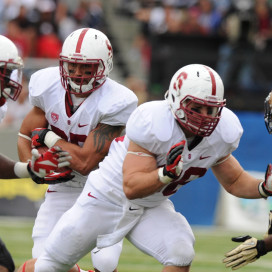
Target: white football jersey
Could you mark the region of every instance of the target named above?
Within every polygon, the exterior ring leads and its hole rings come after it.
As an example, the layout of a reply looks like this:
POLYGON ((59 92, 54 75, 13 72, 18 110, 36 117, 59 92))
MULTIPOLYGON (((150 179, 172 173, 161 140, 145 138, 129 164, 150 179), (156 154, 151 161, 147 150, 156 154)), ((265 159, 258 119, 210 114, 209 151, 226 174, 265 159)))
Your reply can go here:
MULTIPOLYGON (((157 165, 158 167, 166 164, 166 155, 172 146, 186 139, 181 127, 175 119, 166 101, 154 101, 142 104, 133 112, 128 121, 126 129, 126 135, 124 139, 118 138, 112 142, 109 154, 99 165, 99 169, 93 172, 88 178, 97 192, 103 197, 104 193, 106 198, 118 199, 114 196, 123 194, 122 183, 122 164, 127 151, 129 139, 156 155, 157 165)), ((208 169, 221 158, 233 152, 238 146, 243 130, 239 120, 233 112, 226 108, 222 109, 222 116, 215 130, 209 137, 204 137, 197 145, 192 142, 188 146, 187 141, 183 153, 183 170, 178 180, 166 185, 158 192, 144 198, 133 200, 135 204, 151 207, 159 205, 161 202, 173 194, 184 185, 197 178, 204 176, 208 169)))
MULTIPOLYGON (((72 114, 70 113, 66 99, 66 92, 61 83, 59 67, 52 67, 40 70, 32 75, 29 84, 29 98, 32 105, 41 108, 44 112, 52 130, 63 139, 69 142, 82 146, 90 132, 100 123, 116 126, 125 126, 130 115, 137 106, 138 101, 136 96, 132 91, 115 81, 108 78, 102 86, 87 97, 77 110, 72 114)), ((66 186, 83 187, 87 177, 73 171, 75 178, 71 181, 59 184, 56 186, 66 186)))

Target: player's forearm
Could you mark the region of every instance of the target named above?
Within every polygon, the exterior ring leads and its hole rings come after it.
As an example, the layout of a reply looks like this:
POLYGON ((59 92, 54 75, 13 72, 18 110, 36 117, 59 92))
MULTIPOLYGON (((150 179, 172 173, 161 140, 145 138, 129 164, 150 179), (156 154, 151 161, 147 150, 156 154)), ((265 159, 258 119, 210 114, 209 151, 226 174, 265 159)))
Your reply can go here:
POLYGON ((259 184, 262 180, 258 179, 255 178, 245 171, 243 171, 236 181, 231 185, 233 186, 228 187, 227 191, 231 194, 237 197, 242 198, 252 199, 261 198, 261 196, 258 188, 259 184))
POLYGON ((123 180, 123 189, 125 194, 128 199, 133 199, 146 197, 159 191, 166 185, 159 180, 158 173, 158 169, 156 169, 152 171, 147 173, 148 172, 139 172, 131 174, 126 174, 124 171, 123 180))
POLYGON ((0 178, 3 179, 7 179, 24 178, 29 177, 29 174, 27 170, 27 165, 26 163, 16 162, 10 159, 5 156, 0 154, 0 178))
POLYGON ((26 139, 23 137, 19 135, 18 138, 17 146, 18 150, 18 154, 20 161, 25 162, 30 159, 32 155, 31 154, 31 141, 26 139))
POLYGON ((99 163, 99 162, 103 160, 106 154, 104 151, 104 153, 100 153, 96 152, 90 148, 82 147, 79 146, 68 142, 62 139, 56 142, 56 145, 61 147, 64 150, 69 152, 72 158, 70 162, 70 168, 78 172, 83 175, 88 175, 92 170, 96 169, 99 163))
POLYGON ((14 168, 15 162, 12 160, 8 158, 3 155, 0 154, 0 178, 4 179, 11 178, 16 178, 16 176, 14 172, 14 168))

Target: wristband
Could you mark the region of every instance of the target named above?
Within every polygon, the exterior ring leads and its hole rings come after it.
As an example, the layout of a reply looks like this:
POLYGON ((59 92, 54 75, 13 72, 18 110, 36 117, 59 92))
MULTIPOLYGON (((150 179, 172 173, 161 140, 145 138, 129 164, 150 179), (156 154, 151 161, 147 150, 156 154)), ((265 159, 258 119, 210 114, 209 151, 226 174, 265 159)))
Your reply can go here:
POLYGON ((263 187, 264 186, 262 186, 264 181, 263 181, 259 183, 258 188, 260 194, 263 198, 267 199, 268 195, 269 196, 265 191, 263 187))
POLYGON ((44 140, 44 144, 49 148, 53 147, 55 145, 58 140, 63 139, 57 135, 52 131, 48 131, 45 136, 44 140))
POLYGON ((19 136, 26 139, 30 141, 32 141, 31 137, 30 137, 19 132, 18 135, 19 136))
POLYGON ((16 162, 14 166, 14 171, 15 175, 19 178, 29 178, 29 173, 27 169, 27 163, 20 162, 16 162))
POLYGON ((158 171, 158 175, 160 182, 162 182, 164 184, 169 184, 173 179, 163 174, 163 167, 161 167, 161 169, 160 167, 158 171))

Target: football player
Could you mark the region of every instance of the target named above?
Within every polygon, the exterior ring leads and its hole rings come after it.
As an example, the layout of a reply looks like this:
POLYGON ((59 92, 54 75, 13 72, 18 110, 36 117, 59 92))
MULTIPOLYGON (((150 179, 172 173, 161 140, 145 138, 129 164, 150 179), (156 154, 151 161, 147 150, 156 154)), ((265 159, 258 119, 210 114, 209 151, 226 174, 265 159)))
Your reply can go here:
MULTIPOLYGON (((19 156, 22 161, 28 160, 31 153, 31 146, 43 146, 51 147, 56 144, 69 152, 72 157, 70 167, 73 171, 74 178, 64 184, 50 185, 46 193, 45 199, 38 212, 32 234, 34 244, 32 252, 33 260, 28 262, 18 270, 32 271, 35 258, 39 257, 44 248, 45 242, 61 215, 72 206, 80 194, 90 172, 97 168, 99 163, 107 155, 110 144, 114 138, 120 136, 132 111, 137 107, 138 99, 131 90, 108 77, 113 67, 113 50, 110 42, 106 35, 98 30, 90 28, 83 28, 75 31, 66 38, 63 44, 59 59, 59 67, 51 67, 37 71, 31 76, 29 84, 29 98, 33 108, 25 118, 20 129, 18 144, 19 156)), ((115 245, 113 250, 108 254, 106 249, 103 254, 103 264, 100 260, 100 251, 95 251, 92 260, 96 271, 112 271, 116 268, 121 250, 121 245, 115 245)), ((90 228, 97 223, 90 217, 90 228)), ((76 265, 73 270, 78 271, 76 265)))
MULTIPOLYGON (((26 178, 31 177, 36 183, 52 183, 56 182, 53 171, 57 170, 60 167, 69 166, 69 161, 71 158, 67 152, 63 152, 60 147, 53 147, 41 156, 36 149, 33 149, 31 159, 29 162, 16 162, 1 154, 0 155, 0 179, 26 178)), ((21 78, 23 66, 23 62, 14 43, 4 36, 0 35, 0 121, 1 121, 5 113, 7 105, 7 98, 16 101, 22 89, 21 78)), ((4 272, 8 271, 13 272, 15 268, 13 260, 3 241, 0 238, 0 271, 4 272)), ((63 181, 64 176, 58 177, 63 181)))
POLYGON ((125 136, 117 138, 112 142, 109 153, 96 171, 91 172, 81 194, 71 209, 66 212, 60 219, 46 242, 45 248, 35 264, 35 272, 56 272, 67 271, 82 257, 96 246, 100 249, 116 244, 125 237, 140 250, 158 260, 163 266, 163 271, 189 272, 195 253, 194 248, 195 239, 192 230, 185 217, 175 209, 169 197, 191 181, 203 176, 211 168, 218 181, 226 191, 237 197, 246 198, 265 198, 271 195, 268 189, 272 184, 270 176, 263 180, 258 180, 245 171, 232 154, 238 146, 243 129, 236 115, 225 106, 223 81, 213 68, 198 64, 183 66, 174 74, 164 100, 148 102, 140 105, 131 115, 127 123, 125 136), (90 221, 95 223, 90 228, 90 221))
MULTIPOLYGON (((272 211, 270 211, 269 216, 269 223, 268 232, 263 239, 258 240, 254 237, 249 236, 249 235, 237 237, 232 238, 232 241, 243 243, 238 246, 225 254, 225 258, 223 259, 223 263, 225 263, 226 267, 230 267, 234 270, 238 269, 250 263, 256 261, 260 257, 272 251, 272 211)), ((272 90, 265 100, 264 105, 264 109, 265 113, 264 118, 265 124, 269 134, 272 134, 272 90)), ((272 178, 272 166, 269 165, 266 172, 266 176, 272 178)), ((272 191, 272 187, 267 188, 271 194, 272 191)))

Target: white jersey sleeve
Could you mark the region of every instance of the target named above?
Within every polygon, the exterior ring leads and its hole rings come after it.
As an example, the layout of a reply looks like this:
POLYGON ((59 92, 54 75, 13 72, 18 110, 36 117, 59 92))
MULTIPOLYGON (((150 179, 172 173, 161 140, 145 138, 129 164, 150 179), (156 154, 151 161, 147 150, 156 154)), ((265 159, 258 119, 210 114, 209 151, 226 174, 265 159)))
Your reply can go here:
POLYGON ((108 78, 101 88, 97 91, 97 95, 99 95, 98 110, 104 118, 100 120, 102 123, 114 126, 125 126, 130 115, 132 111, 136 109, 138 102, 137 96, 130 90, 124 86, 108 78))
POLYGON ((55 91, 60 81, 59 68, 57 67, 52 67, 48 68, 42 69, 34 73, 31 77, 29 83, 29 99, 31 104, 41 109, 45 112, 46 112, 46 103, 51 96, 55 96, 55 98, 56 99, 58 99, 59 95, 55 93, 55 95, 54 94, 55 91))
POLYGON ((175 124, 176 122, 166 102, 167 101, 154 101, 152 102, 148 102, 141 105, 132 113, 128 121, 126 129, 126 133, 129 139, 140 146, 146 149, 152 153, 157 155, 169 150, 171 146, 169 146, 170 140, 172 138, 178 142, 180 141, 185 137, 183 133, 173 133, 175 130, 175 124))

